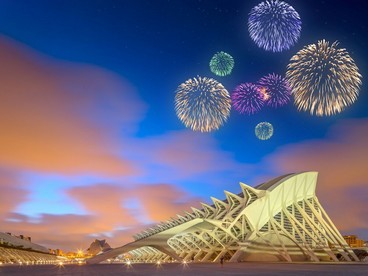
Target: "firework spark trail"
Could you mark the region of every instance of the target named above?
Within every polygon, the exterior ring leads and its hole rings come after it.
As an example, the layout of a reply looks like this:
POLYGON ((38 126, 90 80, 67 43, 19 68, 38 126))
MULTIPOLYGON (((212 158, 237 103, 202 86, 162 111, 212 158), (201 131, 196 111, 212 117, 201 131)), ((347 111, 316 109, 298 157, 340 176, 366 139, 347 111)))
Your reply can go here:
POLYGON ((265 101, 267 105, 274 107, 278 107, 282 106, 286 104, 290 101, 291 95, 291 89, 290 85, 286 79, 279 75, 275 74, 268 74, 267 76, 263 77, 256 83, 262 87, 266 88, 266 93, 268 97, 265 101))
POLYGON ((234 60, 232 56, 227 53, 221 51, 215 54, 210 61, 210 68, 213 73, 219 76, 225 76, 230 74, 231 73, 234 66, 234 60))
POLYGON ((273 134, 273 125, 268 122, 262 122, 258 124, 257 125, 255 128, 255 135, 256 135, 258 139, 263 140, 267 140, 271 138, 273 134))
POLYGON ((243 114, 245 113, 249 115, 256 113, 261 110, 264 105, 264 97, 260 91, 260 87, 252 83, 244 83, 237 86, 234 90, 231 96, 234 108, 240 113, 243 114))
POLYGON ((358 96, 362 77, 357 66, 345 48, 337 48, 338 44, 337 40, 329 46, 329 42, 323 40, 316 43, 318 44, 312 44, 305 47, 292 57, 287 68, 286 77, 291 86, 295 104, 299 110, 308 111, 313 115, 322 116, 326 115, 329 116, 340 112, 356 101, 358 96))
POLYGON ((282 1, 276 0, 268 0, 261 3, 254 7, 249 14, 248 23, 248 29, 251 37, 258 47, 262 48, 268 51, 279 52, 288 49, 296 43, 300 36, 301 28, 301 20, 299 15, 292 6, 282 1))
POLYGON ((208 132, 218 129, 223 124, 226 122, 230 114, 231 104, 230 96, 228 92, 221 83, 211 78, 197 76, 197 78, 192 78, 181 84, 176 90, 175 103, 175 108, 178 118, 183 122, 185 126, 190 128, 195 131, 208 132))

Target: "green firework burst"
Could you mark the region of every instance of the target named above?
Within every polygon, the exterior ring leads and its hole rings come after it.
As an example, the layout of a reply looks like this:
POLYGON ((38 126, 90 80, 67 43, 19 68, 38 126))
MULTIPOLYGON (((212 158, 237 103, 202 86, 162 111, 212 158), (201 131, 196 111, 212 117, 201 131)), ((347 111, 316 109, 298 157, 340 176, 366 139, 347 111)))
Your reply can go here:
POLYGON ((222 51, 215 54, 210 61, 210 68, 213 73, 219 76, 224 76, 228 75, 232 72, 234 65, 234 61, 233 57, 229 54, 222 51))
POLYGON ((255 128, 255 133, 258 139, 263 140, 268 140, 273 134, 273 127, 270 123, 266 122, 262 122, 258 124, 257 125, 255 128))

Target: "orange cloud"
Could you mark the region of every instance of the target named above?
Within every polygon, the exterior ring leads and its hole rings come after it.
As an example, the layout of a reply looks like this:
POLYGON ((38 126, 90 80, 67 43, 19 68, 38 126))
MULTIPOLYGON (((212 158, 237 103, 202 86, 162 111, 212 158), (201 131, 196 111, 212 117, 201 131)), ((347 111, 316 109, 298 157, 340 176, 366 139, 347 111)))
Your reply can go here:
POLYGON ((63 248, 67 250, 76 250, 76 248, 86 246, 88 241, 93 238, 89 238, 90 230, 97 222, 97 218, 89 215, 74 215, 70 214, 62 215, 54 215, 42 214, 37 219, 28 217, 17 213, 8 214, 8 218, 2 222, 2 227, 3 227, 14 234, 24 234, 32 237, 32 241, 50 248, 63 248))
POLYGON ((13 173, 4 170, 0 170, 0 219, 4 218, 8 212, 10 212, 16 208, 18 204, 24 202, 27 198, 29 194, 27 190, 23 188, 23 184, 19 180, 13 173))
POLYGON ((197 206, 199 203, 199 199, 192 196, 186 192, 173 185, 165 184, 138 185, 128 188, 120 186, 105 184, 98 184, 93 186, 75 187, 68 190, 67 194, 78 201, 87 211, 102 218, 104 224, 111 225, 111 229, 115 226, 122 226, 127 227, 140 223, 135 216, 142 216, 150 221, 157 222, 168 219, 172 216, 183 213, 185 211, 190 211, 190 206, 197 206), (140 204, 132 210, 124 204, 132 200, 137 200, 140 204))
POLYGON ((36 218, 32 218, 18 213, 8 213, 1 226, 7 231, 32 236, 34 242, 54 248, 62 247, 67 250, 73 250, 77 247, 86 248, 96 238, 107 238, 111 246, 118 246, 130 241, 133 235, 148 227, 147 223, 164 221, 177 214, 182 214, 185 210, 190 211, 190 206, 197 206, 200 200, 172 185, 165 184, 140 185, 130 188, 107 184, 97 184, 92 186, 74 187, 66 191, 67 195, 78 202, 87 211, 86 215, 65 214, 61 215, 43 214, 36 218), (133 199, 138 201, 138 206, 129 207, 124 204, 133 199), (146 221, 142 222, 138 217, 144 217, 146 221))
POLYGON ((210 134, 199 133, 188 130, 182 131, 172 131, 159 136, 148 137, 143 140, 136 139, 134 143, 131 143, 134 148, 134 152, 142 157, 143 162, 148 162, 147 166, 151 166, 156 168, 155 173, 160 173, 160 179, 165 179, 165 182, 172 175, 176 179, 197 176, 201 174, 208 174, 228 172, 244 175, 245 172, 253 168, 251 165, 241 164, 235 161, 230 153, 225 151, 220 150, 216 141, 210 134))
POLYGON ((191 196, 182 190, 175 186, 167 184, 157 184, 153 185, 143 185, 136 188, 131 191, 131 196, 135 197, 139 200, 144 211, 147 217, 149 217, 152 221, 156 222, 165 221, 172 217, 176 217, 176 214, 182 214, 186 211, 192 212, 191 211, 190 207, 198 207, 200 199, 191 196))
POLYGON ((97 184, 97 185, 78 187, 74 187, 68 190, 67 194, 74 199, 87 211, 91 214, 98 217, 100 221, 94 227, 89 229, 91 233, 97 233, 102 232, 100 224, 103 224, 106 232, 106 225, 108 230, 112 230, 115 227, 122 226, 126 227, 138 223, 136 218, 132 215, 128 209, 124 208, 123 203, 127 198, 127 189, 119 186, 104 184, 97 184))
POLYGON ((353 232, 359 229, 363 229, 368 230, 368 221, 364 218, 368 217, 368 175, 367 164, 368 148, 367 144, 368 130, 368 119, 354 119, 341 122, 331 129, 327 139, 323 140, 306 141, 301 143, 285 146, 280 149, 266 159, 268 166, 274 167, 282 173, 305 171, 319 171, 319 178, 317 188, 317 195, 330 216, 339 229, 345 232, 353 232))
POLYGON ((100 68, 92 66, 62 62, 45 57, 26 47, 4 37, 0 37, 0 81, 1 85, 0 94, 0 122, 2 135, 0 137, 0 165, 14 168, 50 172, 71 173, 92 172, 97 174, 118 175, 124 175, 136 173, 138 169, 131 163, 116 155, 123 150, 117 132, 123 127, 126 132, 133 131, 136 123, 141 118, 144 107, 132 90, 121 78, 100 68))

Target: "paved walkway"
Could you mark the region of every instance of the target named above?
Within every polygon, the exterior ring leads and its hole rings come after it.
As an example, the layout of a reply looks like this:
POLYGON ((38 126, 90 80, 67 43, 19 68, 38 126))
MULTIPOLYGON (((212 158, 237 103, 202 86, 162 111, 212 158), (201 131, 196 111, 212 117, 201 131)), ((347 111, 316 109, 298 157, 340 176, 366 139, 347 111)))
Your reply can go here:
POLYGON ((209 264, 190 264, 186 266, 179 264, 165 264, 159 267, 152 264, 135 264, 130 267, 120 264, 81 265, 67 265, 60 267, 47 265, 37 266, 0 266, 0 275, 39 276, 53 276, 51 275, 64 276, 74 275, 87 276, 134 275, 147 275, 151 276, 160 275, 193 275, 197 276, 216 275, 271 275, 275 276, 280 275, 296 275, 300 276, 307 275, 317 276, 321 275, 326 276, 341 276, 346 275, 351 276, 364 275, 368 276, 368 264, 311 264, 259 263, 225 263, 223 267, 219 264, 207 263, 209 264))

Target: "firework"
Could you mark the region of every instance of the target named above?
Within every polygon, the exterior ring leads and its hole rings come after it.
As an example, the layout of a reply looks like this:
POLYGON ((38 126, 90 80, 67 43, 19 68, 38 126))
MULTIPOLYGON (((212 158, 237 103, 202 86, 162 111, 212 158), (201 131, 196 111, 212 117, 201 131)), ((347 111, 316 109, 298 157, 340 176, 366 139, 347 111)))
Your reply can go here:
POLYGON ((295 11, 293 7, 283 1, 275 0, 268 0, 261 3, 254 7, 249 14, 248 23, 248 28, 251 38, 259 47, 268 51, 279 52, 288 49, 296 43, 300 36, 301 28, 301 22, 299 14, 295 11))
POLYGON ((258 139, 263 140, 268 140, 273 134, 273 126, 268 122, 262 122, 258 124, 257 125, 255 128, 255 135, 256 135, 258 139))
POLYGON ((230 74, 234 66, 234 60, 232 56, 227 53, 221 51, 215 54, 210 61, 210 68, 213 73, 219 76, 225 76, 230 74))
POLYGON ((287 80, 281 76, 276 74, 268 74, 268 75, 260 79, 257 84, 261 86, 261 93, 264 94, 264 99, 267 105, 274 107, 278 107, 282 106, 286 104, 290 101, 291 95, 291 89, 289 84, 287 80))
POLYGON ((225 123, 230 114, 231 104, 230 96, 228 92, 221 83, 211 78, 197 76, 197 77, 188 80, 180 85, 179 86, 176 91, 175 102, 175 106, 176 114, 186 127, 190 127, 193 131, 209 132, 217 129, 224 123, 225 123))
POLYGON ((263 107, 264 103, 264 97, 260 91, 260 87, 252 83, 244 83, 237 86, 234 90, 231 96, 232 102, 234 107, 238 112, 242 114, 246 113, 250 115, 255 113, 259 111, 263 107))
POLYGON ((264 101, 265 101, 269 100, 270 96, 268 91, 266 87, 264 86, 259 86, 259 90, 262 96, 264 101))
POLYGON ((329 42, 322 40, 316 44, 312 44, 305 47, 292 57, 288 66, 286 77, 291 86, 295 104, 299 110, 308 111, 313 115, 321 116, 325 115, 329 116, 341 112, 346 107, 355 102, 358 96, 360 87, 362 83, 360 74, 357 66, 346 50, 342 48, 337 48, 338 44, 337 40, 329 46, 329 42))

